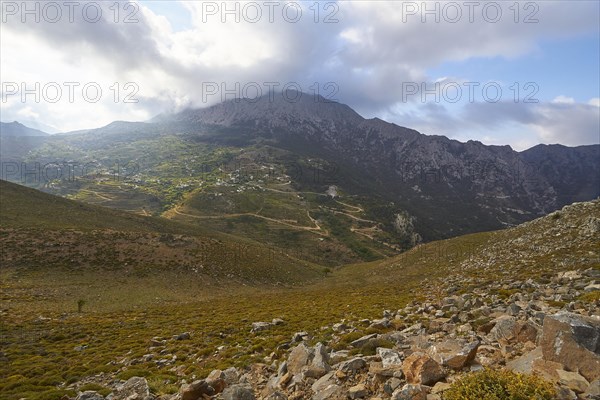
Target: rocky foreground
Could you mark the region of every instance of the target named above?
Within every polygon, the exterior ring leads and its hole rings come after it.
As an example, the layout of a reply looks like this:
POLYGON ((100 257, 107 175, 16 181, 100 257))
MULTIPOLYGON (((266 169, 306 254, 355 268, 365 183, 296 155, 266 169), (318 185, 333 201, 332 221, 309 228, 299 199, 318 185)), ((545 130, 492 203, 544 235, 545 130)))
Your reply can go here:
MULTIPOLYGON (((377 331, 393 328, 397 320, 420 320, 406 329, 366 335, 350 342, 347 349, 335 351, 323 343, 309 346, 310 334, 298 332, 287 345, 290 349, 287 359, 275 360, 268 357, 263 364, 255 364, 245 370, 236 369, 216 370, 204 379, 182 384, 179 393, 159 398, 174 400, 223 399, 228 400, 263 399, 364 399, 431 400, 441 399, 451 383, 463 375, 486 368, 504 368, 528 374, 537 374, 556 385, 558 399, 600 399, 600 305, 598 301, 587 303, 575 300, 582 294, 600 290, 600 270, 589 269, 581 272, 571 271, 560 273, 548 283, 515 280, 506 290, 519 289, 505 299, 482 291, 443 298, 439 303, 411 304, 398 311, 384 311, 382 319, 338 322, 332 328, 342 336, 365 324, 377 331), (376 354, 367 356, 359 353, 373 348, 376 354), (556 303, 566 303, 558 308, 556 303)), ((134 377, 125 382, 113 382, 114 391, 105 398, 113 400, 154 399, 144 378, 134 377)), ((77 400, 104 400, 98 393, 88 391, 78 394, 77 400)), ((285 321, 276 320, 270 323, 255 323, 253 330, 258 331, 285 321)), ((154 339, 149 350, 158 354, 161 342, 154 339)), ((172 340, 185 340, 185 334, 172 340)))
MULTIPOLYGON (((283 355, 271 354, 261 363, 242 369, 213 370, 206 378, 182 383, 178 393, 158 397, 152 394, 144 377, 133 377, 126 381, 117 381, 111 376, 98 375, 85 381, 101 383, 114 391, 105 397, 93 391, 80 392, 76 400, 114 400, 153 399, 176 400, 220 399, 231 400, 260 399, 280 400, 305 399, 368 399, 431 400, 442 399, 455 381, 481 370, 509 370, 529 375, 536 375, 551 383, 556 390, 555 399, 600 399, 600 264, 597 240, 600 236, 600 219, 594 216, 600 204, 596 201, 571 206, 549 216, 513 229, 520 234, 509 240, 499 240, 493 247, 470 257, 457 271, 441 280, 424 282, 424 301, 413 302, 400 310, 382 310, 382 315, 372 320, 336 321, 323 330, 332 328, 335 333, 328 343, 315 343, 309 332, 299 332, 279 347, 283 355), (537 252, 514 252, 515 247, 534 246, 537 252), (477 286, 477 275, 469 271, 485 272, 487 279, 477 286), (523 272, 537 267, 531 263, 539 265, 539 273, 527 277, 523 272), (562 249, 574 257, 552 258, 562 249), (546 265, 540 265, 540 253, 549 254, 546 265), (498 263, 504 263, 505 268, 498 268, 498 263), (372 332, 361 337, 360 332, 372 332)), ((148 354, 141 359, 127 360, 128 365, 161 361, 163 368, 174 368, 163 347, 170 340, 187 340, 191 334, 186 333, 170 338, 149 338, 148 354)), ((276 318, 271 322, 254 322, 250 334, 256 335, 286 321, 276 318)))

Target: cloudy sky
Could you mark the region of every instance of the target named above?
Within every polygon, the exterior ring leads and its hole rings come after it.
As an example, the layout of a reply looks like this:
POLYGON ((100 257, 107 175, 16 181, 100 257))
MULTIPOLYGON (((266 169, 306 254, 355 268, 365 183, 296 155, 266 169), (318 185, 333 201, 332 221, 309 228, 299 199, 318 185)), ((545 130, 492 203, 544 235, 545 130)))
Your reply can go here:
POLYGON ((348 104, 365 117, 377 117, 430 134, 444 135, 463 141, 471 139, 490 144, 509 144, 518 151, 542 142, 575 145, 600 143, 600 1, 392 1, 263 1, 235 2, 142 0, 135 2, 99 1, 16 2, 3 0, 0 39, 1 121, 18 121, 48 130, 63 131, 102 126, 116 120, 144 121, 162 112, 172 112, 188 107, 204 107, 235 96, 252 97, 271 88, 294 88, 348 104))

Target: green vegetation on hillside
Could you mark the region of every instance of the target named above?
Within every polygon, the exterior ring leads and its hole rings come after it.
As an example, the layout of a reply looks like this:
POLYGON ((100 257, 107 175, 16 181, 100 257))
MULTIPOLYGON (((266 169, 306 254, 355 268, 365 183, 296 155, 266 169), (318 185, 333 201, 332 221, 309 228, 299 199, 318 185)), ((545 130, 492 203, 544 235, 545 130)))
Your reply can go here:
MULTIPOLYGON (((313 338, 311 343, 331 341, 334 333, 331 324, 342 319, 357 321, 379 315, 383 309, 398 310, 411 301, 481 288, 507 275, 544 279, 566 269, 600 268, 596 215, 600 215, 600 201, 574 206, 556 218, 548 217, 508 230, 469 235, 421 245, 396 257, 345 266, 328 272, 319 266, 294 262, 294 258, 278 252, 269 263, 231 262, 231 253, 206 265, 204 272, 196 272, 190 262, 207 260, 193 250, 203 248, 202 243, 220 239, 193 234, 195 228, 162 219, 148 218, 81 204, 2 182, 0 237, 3 267, 0 273, 1 310, 0 398, 56 398, 71 392, 65 386, 97 373, 120 377, 146 376, 155 394, 176 392, 180 378, 189 381, 205 376, 211 369, 247 365, 263 361, 265 356, 281 357, 294 332, 307 330, 313 338), (270 320, 280 317, 286 322, 263 332, 249 333, 253 322, 270 320), (152 345, 164 350, 162 360, 144 358, 152 345), (184 331, 192 333, 189 340, 172 339, 184 331), (104 223, 122 227, 123 231, 103 229, 104 223), (176 233, 178 229, 189 229, 188 234, 176 233), (86 302, 82 310, 77 309, 80 301, 86 302), (462 286, 452 287, 459 277, 462 286)), ((404 329, 420 321, 400 318, 387 330, 404 329)), ((366 326, 340 341, 346 341, 371 332, 366 326)))

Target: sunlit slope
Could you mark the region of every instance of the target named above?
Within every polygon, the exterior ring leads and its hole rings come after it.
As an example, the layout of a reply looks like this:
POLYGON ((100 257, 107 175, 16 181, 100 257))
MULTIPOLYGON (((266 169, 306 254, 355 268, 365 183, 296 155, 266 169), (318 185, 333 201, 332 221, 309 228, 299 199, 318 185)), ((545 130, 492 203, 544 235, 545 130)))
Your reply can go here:
MULTIPOLYGON (((0 185, 0 244, 2 248, 1 260, 7 284, 12 273, 19 277, 30 276, 33 287, 36 281, 59 282, 64 286, 72 286, 77 293, 85 294, 86 290, 82 285, 99 288, 99 292, 111 292, 105 285, 110 282, 110 289, 132 292, 131 287, 143 287, 146 283, 148 295, 162 287, 168 298, 180 298, 171 294, 180 290, 192 293, 200 289, 202 294, 214 291, 227 290, 238 285, 293 285, 321 278, 326 271, 321 267, 299 260, 292 255, 262 245, 249 239, 211 231, 199 225, 192 226, 158 217, 146 217, 112 209, 80 203, 2 181, 0 185)), ((67 294, 56 290, 57 299, 66 299, 67 294)), ((54 298, 51 291, 43 296, 54 298)))

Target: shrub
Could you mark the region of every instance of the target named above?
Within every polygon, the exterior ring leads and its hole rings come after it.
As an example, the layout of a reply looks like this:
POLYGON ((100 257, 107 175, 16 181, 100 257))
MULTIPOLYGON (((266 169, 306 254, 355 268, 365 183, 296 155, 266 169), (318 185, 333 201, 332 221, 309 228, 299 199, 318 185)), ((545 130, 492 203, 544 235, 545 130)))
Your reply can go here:
POLYGON ((453 383, 449 389, 443 393, 443 400, 552 400, 557 396, 554 387, 548 382, 537 376, 527 375, 521 374, 506 370, 493 370, 487 369, 480 372, 469 374, 453 383))
POLYGON ((84 305, 86 304, 86 301, 82 299, 77 300, 78 312, 81 313, 84 305))
POLYGON ((379 347, 390 348, 394 348, 395 343, 389 340, 381 339, 376 339, 368 341, 364 346, 361 347, 360 351, 362 354, 367 356, 376 354, 376 349, 379 347))
POLYGON ((81 392, 88 391, 94 391, 98 392, 101 396, 106 396, 112 392, 112 390, 101 385, 94 383, 88 383, 83 385, 77 390, 81 392))
POLYGON ((586 303, 592 303, 600 301, 600 291, 591 291, 593 292, 588 292, 583 294, 579 296, 579 300, 586 303))

